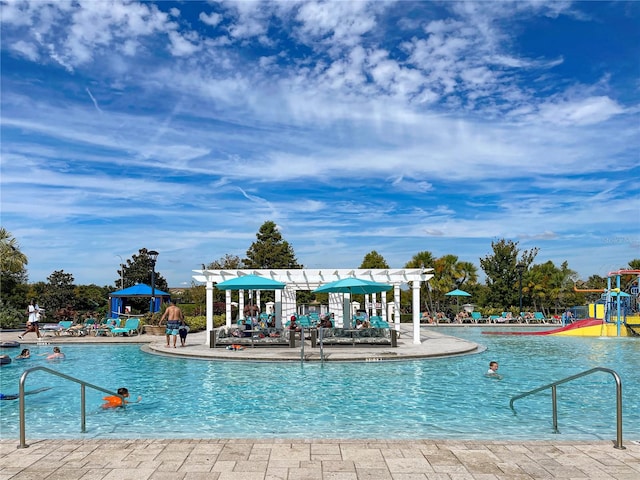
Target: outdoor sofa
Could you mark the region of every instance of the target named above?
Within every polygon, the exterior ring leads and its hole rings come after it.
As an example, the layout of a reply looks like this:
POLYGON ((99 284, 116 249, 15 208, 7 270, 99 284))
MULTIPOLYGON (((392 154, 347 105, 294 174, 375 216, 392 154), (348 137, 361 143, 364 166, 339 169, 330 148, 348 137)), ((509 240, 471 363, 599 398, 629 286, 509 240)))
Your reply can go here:
MULTIPOLYGON (((354 329, 332 328, 328 328, 322 330, 322 342, 323 346, 337 346, 341 345, 350 346, 379 345, 390 346, 396 346, 393 338, 396 332, 389 328, 370 328, 354 329)), ((313 346, 317 346, 321 343, 319 337, 313 346)))
POLYGON ((255 328, 249 331, 235 325, 230 327, 220 327, 212 332, 211 348, 225 348, 232 345, 239 345, 249 347, 290 346, 290 339, 289 330, 280 328, 255 328))

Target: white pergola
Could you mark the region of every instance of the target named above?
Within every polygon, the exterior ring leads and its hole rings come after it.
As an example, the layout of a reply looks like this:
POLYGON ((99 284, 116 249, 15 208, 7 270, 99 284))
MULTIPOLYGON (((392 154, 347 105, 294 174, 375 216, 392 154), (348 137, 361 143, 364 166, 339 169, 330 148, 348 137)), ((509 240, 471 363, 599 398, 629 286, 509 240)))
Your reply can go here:
MULTIPOLYGON (((213 294, 214 284, 245 275, 257 275, 287 284, 283 290, 275 290, 275 299, 274 310, 277 326, 281 326, 283 320, 296 313, 296 294, 298 290, 311 291, 327 283, 346 278, 353 277, 393 285, 393 307, 388 314, 388 305, 386 292, 379 294, 381 302, 377 302, 377 294, 365 295, 365 303, 376 308, 376 304, 380 303, 381 316, 399 330, 400 318, 400 290, 403 285, 409 286, 412 290, 413 344, 420 344, 420 289, 423 282, 428 282, 433 276, 433 268, 419 268, 415 269, 282 269, 194 270, 193 280, 206 283, 206 325, 207 329, 206 344, 209 345, 210 333, 213 329, 213 294)), ((329 293, 329 311, 334 314, 337 327, 345 324, 345 312, 350 312, 351 299, 348 294, 329 293)), ((226 324, 231 327, 231 291, 226 289, 226 324)), ((240 301, 239 308, 242 313, 244 306, 244 291, 240 289, 240 301)), ((260 305, 260 291, 256 291, 256 303, 260 305)))

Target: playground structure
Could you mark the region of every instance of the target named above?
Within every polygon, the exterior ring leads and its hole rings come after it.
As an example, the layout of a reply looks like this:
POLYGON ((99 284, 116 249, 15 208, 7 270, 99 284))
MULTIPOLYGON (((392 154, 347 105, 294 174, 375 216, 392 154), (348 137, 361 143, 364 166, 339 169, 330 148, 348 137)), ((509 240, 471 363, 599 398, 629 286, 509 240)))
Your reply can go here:
POLYGON ((580 319, 562 327, 552 330, 533 332, 482 332, 488 334, 511 335, 546 335, 569 336, 618 337, 640 336, 640 307, 638 290, 640 285, 640 270, 627 270, 623 269, 607 273, 607 287, 603 289, 578 289, 574 287, 574 291, 585 292, 596 292, 601 293, 601 299, 587 306, 588 311, 587 318, 580 319), (636 275, 625 287, 621 287, 621 276, 636 275))

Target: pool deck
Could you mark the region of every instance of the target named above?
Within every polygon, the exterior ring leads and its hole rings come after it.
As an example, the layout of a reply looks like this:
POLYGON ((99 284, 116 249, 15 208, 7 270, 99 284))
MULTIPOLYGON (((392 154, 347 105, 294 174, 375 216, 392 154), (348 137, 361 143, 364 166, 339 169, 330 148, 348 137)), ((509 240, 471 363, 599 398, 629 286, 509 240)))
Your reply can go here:
MULTIPOLYGON (((387 440, 271 439, 130 439, 26 440, 30 448, 18 449, 19 439, 0 439, 0 480, 235 480, 407 480, 584 479, 636 480, 640 478, 640 439, 624 439, 624 450, 614 448, 612 441, 585 442, 569 441, 478 441, 429 439, 404 441, 387 440)), ((201 332, 188 335, 186 348, 165 348, 165 337, 144 335, 137 337, 47 337, 43 340, 50 346, 77 343, 143 343, 156 353, 206 359, 276 361, 301 359, 301 348, 250 348, 240 351, 208 348, 204 343, 205 334, 201 332)), ((356 348, 343 346, 327 348, 328 361, 369 361, 419 358, 477 352, 476 345, 471 342, 441 335, 434 326, 421 329, 421 344, 413 345, 410 326, 404 326, 397 348, 385 347, 356 348)), ((0 342, 16 340, 19 332, 1 332, 0 342)), ((30 347, 37 344, 35 336, 30 333, 20 346, 30 347)), ((317 349, 307 347, 304 352, 314 356, 317 349)), ((17 349, 4 350, 11 356, 17 355, 17 349)))
POLYGON ((631 444, 624 450, 614 449, 610 442, 487 442, 436 440, 392 441, 374 440, 46 440, 30 442, 29 448, 18 449, 16 440, 0 440, 0 480, 7 480, 307 480, 433 480, 592 479, 637 480, 640 476, 640 445, 631 444))

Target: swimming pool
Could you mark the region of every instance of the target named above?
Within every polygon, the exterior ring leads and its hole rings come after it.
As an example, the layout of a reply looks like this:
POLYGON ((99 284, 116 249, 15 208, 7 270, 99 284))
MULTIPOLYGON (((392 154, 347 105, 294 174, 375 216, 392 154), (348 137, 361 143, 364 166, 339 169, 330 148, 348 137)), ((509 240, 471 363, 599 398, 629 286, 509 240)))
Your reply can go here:
MULTIPOLYGON (((399 362, 347 363, 243 363, 167 358, 146 354, 135 345, 64 345, 67 359, 54 364, 37 357, 2 367, 0 385, 2 394, 17 393, 19 377, 28 366, 45 365, 106 388, 128 387, 133 398, 143 395, 143 401, 124 410, 101 410, 102 394, 87 388, 87 433, 81 435, 79 386, 42 372, 33 372, 26 381, 27 390, 51 386, 48 391, 27 397, 27 439, 47 438, 346 438, 416 439, 423 438, 530 440, 540 439, 597 440, 615 438, 615 388, 611 375, 598 373, 558 387, 558 412, 560 435, 552 433, 550 392, 517 401, 518 416, 508 407, 511 396, 599 365, 618 371, 623 382, 625 440, 640 440, 640 340, 629 338, 534 337, 482 336, 479 328, 455 328, 439 327, 437 331, 480 342, 488 347, 484 353, 452 358, 399 362), (499 362, 502 381, 483 376, 491 359, 499 362)), ((1 401, 0 406, 0 438, 19 438, 18 401, 1 401)), ((50 352, 52 345, 32 348, 32 354, 50 352)))

